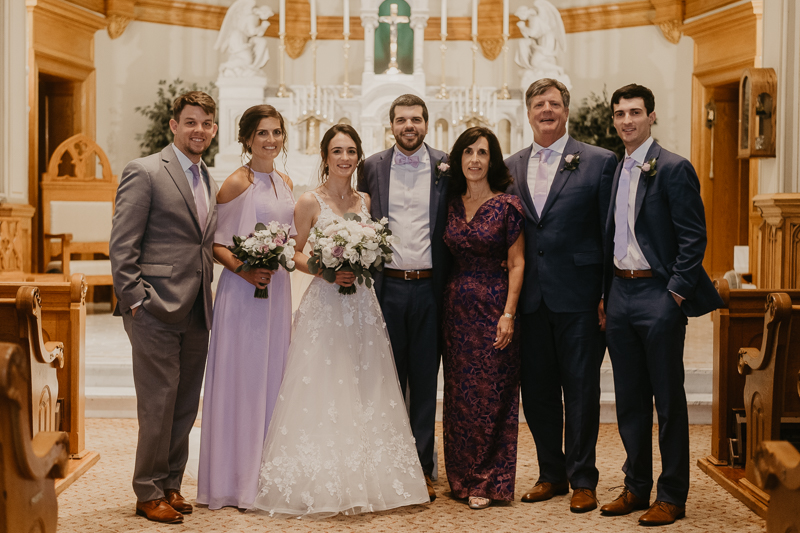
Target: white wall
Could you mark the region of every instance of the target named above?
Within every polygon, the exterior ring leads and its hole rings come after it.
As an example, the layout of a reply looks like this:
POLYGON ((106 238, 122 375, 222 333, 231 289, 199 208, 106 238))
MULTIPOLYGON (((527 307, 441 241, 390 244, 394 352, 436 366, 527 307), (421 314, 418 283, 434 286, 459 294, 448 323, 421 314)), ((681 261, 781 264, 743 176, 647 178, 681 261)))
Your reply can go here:
POLYGON ((97 78, 97 142, 109 157, 113 172, 120 174, 126 163, 140 155, 139 142, 135 140, 135 135, 144 132, 147 127, 147 119, 134 111, 135 107, 150 105, 155 101, 159 80, 165 79, 170 82, 179 77, 186 83, 196 82, 203 86, 216 79, 219 61, 213 46, 218 32, 214 31, 134 21, 130 23, 121 37, 111 41, 106 31, 97 32, 95 39, 95 62, 97 78))
POLYGON ((28 102, 27 79, 27 49, 26 32, 27 24, 25 3, 17 1, 0 2, 0 201, 24 204, 28 203, 28 102))
MULTIPOLYGON (((105 32, 98 32, 96 39, 98 142, 108 154, 115 172, 119 173, 127 162, 140 154, 134 136, 146 128, 146 119, 132 110, 137 106, 148 105, 154 100, 158 79, 172 80, 177 77, 203 84, 216 79, 220 55, 213 48, 218 32, 132 21, 121 38, 111 41, 105 32)), ((562 62, 572 80, 572 108, 577 107, 590 92, 601 93, 605 84, 610 95, 617 87, 634 82, 649 86, 656 94, 656 109, 659 119, 653 133, 665 147, 686 157, 690 156, 690 123, 691 79, 693 43, 685 36, 678 45, 669 44, 655 25, 615 30, 569 34, 567 38, 568 50, 562 62)), ((321 85, 341 84, 343 80, 342 41, 319 41, 317 61, 317 82, 321 85)), ((471 42, 459 41, 448 44, 446 79, 448 86, 470 86, 472 78, 471 42)), ((297 60, 286 58, 286 84, 310 84, 312 79, 312 55, 309 44, 297 60)), ((502 54, 492 63, 479 53, 477 65, 477 84, 502 86, 503 74, 502 54)), ((424 46, 426 82, 428 86, 439 86, 441 77, 439 41, 426 41, 424 46)), ((351 85, 360 83, 363 66, 363 41, 352 41, 350 50, 349 73, 351 85)), ((273 92, 278 84, 279 54, 278 39, 270 38, 270 59, 264 69, 273 92)), ((509 88, 518 89, 520 77, 513 59, 518 41, 509 41, 509 88)), ((469 16, 469 2, 450 2, 452 16, 469 16)), ((321 2, 320 15, 338 15, 339 1, 321 2)), ((430 14, 438 16, 439 2, 431 1, 430 14)), ((277 0, 260 1, 278 12, 277 0)), ((359 12, 358 2, 351 1, 351 12, 355 17, 359 12)), ((517 2, 512 2, 511 11, 515 10, 517 2)))

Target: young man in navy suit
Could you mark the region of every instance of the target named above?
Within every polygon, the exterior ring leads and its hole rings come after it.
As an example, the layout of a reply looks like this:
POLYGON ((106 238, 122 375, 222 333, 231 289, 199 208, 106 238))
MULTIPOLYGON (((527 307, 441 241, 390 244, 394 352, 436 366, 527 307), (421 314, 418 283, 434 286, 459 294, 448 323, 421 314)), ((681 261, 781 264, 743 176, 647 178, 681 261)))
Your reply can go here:
POLYGON ((586 512, 597 508, 596 489, 598 481, 595 451, 599 427, 600 373, 605 347, 598 315, 601 301, 603 276, 603 232, 609 203, 611 183, 617 160, 612 152, 574 140, 566 133, 570 95, 566 87, 556 79, 542 79, 533 83, 526 92, 527 115, 535 136, 533 144, 507 159, 506 163, 515 181, 508 191, 521 198, 526 214, 525 272, 519 307, 521 318, 522 395, 524 412, 536 445, 540 472, 536 485, 521 498, 525 502, 543 501, 573 489, 570 505, 571 512, 586 512))
POLYGON ((607 223, 604 285, 607 341, 614 372, 618 427, 627 454, 624 489, 617 499, 601 508, 604 515, 624 515, 638 509, 649 509, 638 520, 643 525, 666 525, 684 517, 689 485, 689 446, 688 413, 684 388, 683 353, 687 316, 701 316, 723 304, 702 266, 706 243, 705 219, 698 178, 690 162, 662 148, 651 136, 651 126, 656 120, 654 95, 648 88, 632 83, 615 91, 611 100, 615 129, 625 145, 626 157, 616 168, 607 223), (658 479, 655 503, 648 505, 652 486, 652 422, 653 398, 658 416, 662 472, 658 479))

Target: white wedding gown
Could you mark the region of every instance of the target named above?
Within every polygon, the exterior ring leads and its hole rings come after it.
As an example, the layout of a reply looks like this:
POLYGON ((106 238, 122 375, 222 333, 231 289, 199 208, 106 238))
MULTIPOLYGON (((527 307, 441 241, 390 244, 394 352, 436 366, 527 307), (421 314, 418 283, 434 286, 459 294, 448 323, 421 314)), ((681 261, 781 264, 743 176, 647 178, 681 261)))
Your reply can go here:
MULTIPOLYGON (((284 376, 265 442, 260 471, 259 488, 254 507, 282 517, 323 518, 341 513, 350 514, 385 510, 407 505, 428 503, 429 499, 399 384, 387 331, 374 289, 359 284, 356 294, 341 295, 336 285, 315 277, 308 288, 296 313, 284 376)), ((324 228, 337 216, 315 193, 322 209, 315 227, 324 228)), ((364 204, 362 199, 362 213, 368 217, 364 204)))

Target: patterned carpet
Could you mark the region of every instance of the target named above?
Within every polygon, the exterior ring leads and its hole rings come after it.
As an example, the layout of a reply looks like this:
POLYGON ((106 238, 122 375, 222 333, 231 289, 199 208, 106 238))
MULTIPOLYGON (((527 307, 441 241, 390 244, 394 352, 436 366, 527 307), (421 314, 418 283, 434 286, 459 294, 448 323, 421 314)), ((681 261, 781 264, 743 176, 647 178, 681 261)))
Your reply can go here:
MULTIPOLYGON (((272 519, 263 514, 243 513, 231 508, 215 511, 199 507, 180 525, 159 525, 134 515, 135 498, 130 485, 138 424, 134 420, 87 419, 86 449, 100 451, 101 461, 59 497, 59 532, 64 533, 181 532, 260 532, 275 531, 298 532, 315 531, 338 532, 361 531, 373 533, 408 531, 490 531, 494 533, 526 531, 567 532, 600 532, 619 533, 642 530, 637 521, 639 512, 623 517, 602 517, 598 511, 576 515, 569 512, 569 496, 558 496, 547 502, 532 504, 521 503, 518 498, 535 482, 537 471, 533 442, 526 426, 521 424, 517 479, 517 499, 513 503, 480 511, 471 510, 462 501, 451 499, 442 467, 436 487, 439 497, 433 504, 353 517, 339 516, 319 522, 272 519)), ((673 532, 762 532, 765 522, 718 486, 695 466, 697 459, 708 454, 711 426, 691 426, 692 484, 687 507, 687 518, 659 530, 673 532)), ((625 457, 615 425, 602 425, 598 448, 598 467, 600 471, 599 501, 603 504, 612 501, 620 491, 623 476, 620 469, 625 457)), ((196 493, 196 482, 188 477, 184 482, 183 493, 192 502, 196 493)), ((660 464, 656 444, 655 464, 660 464)), ((441 423, 436 431, 441 442, 441 423)), ((441 447, 438 460, 443 464, 441 447)))

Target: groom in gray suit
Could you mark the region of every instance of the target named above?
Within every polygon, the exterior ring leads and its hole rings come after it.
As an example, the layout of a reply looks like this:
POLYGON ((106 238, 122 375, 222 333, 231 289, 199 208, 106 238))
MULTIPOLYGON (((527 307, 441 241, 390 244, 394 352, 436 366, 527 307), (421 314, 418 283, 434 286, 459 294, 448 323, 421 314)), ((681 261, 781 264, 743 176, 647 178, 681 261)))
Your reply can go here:
POLYGON ((540 473, 537 484, 521 498, 525 502, 543 501, 573 489, 570 505, 571 512, 586 512, 597 508, 596 489, 599 474, 595 464, 595 450, 599 427, 600 367, 604 354, 604 343, 599 316, 603 274, 603 236, 612 180, 617 161, 612 152, 574 140, 567 134, 566 125, 569 112, 569 91, 560 81, 542 78, 533 83, 526 92, 527 113, 534 135, 533 144, 507 159, 506 164, 515 180, 510 191, 521 198, 526 213, 525 276, 519 304, 522 328, 521 350, 522 370, 521 382, 524 412, 536 444, 540 473))
POLYGON ((216 186, 201 158, 216 133, 214 100, 204 92, 195 91, 179 96, 173 104, 173 119, 169 121, 175 142, 156 154, 130 162, 124 169, 117 194, 110 243, 114 288, 118 301, 114 314, 123 318, 123 324, 131 342, 134 380, 137 397, 139 431, 132 487, 137 497, 136 513, 156 522, 179 523, 193 508, 179 492, 188 454, 189 434, 196 417, 207 354, 212 305, 210 285, 213 274, 212 246, 216 225, 216 186))

